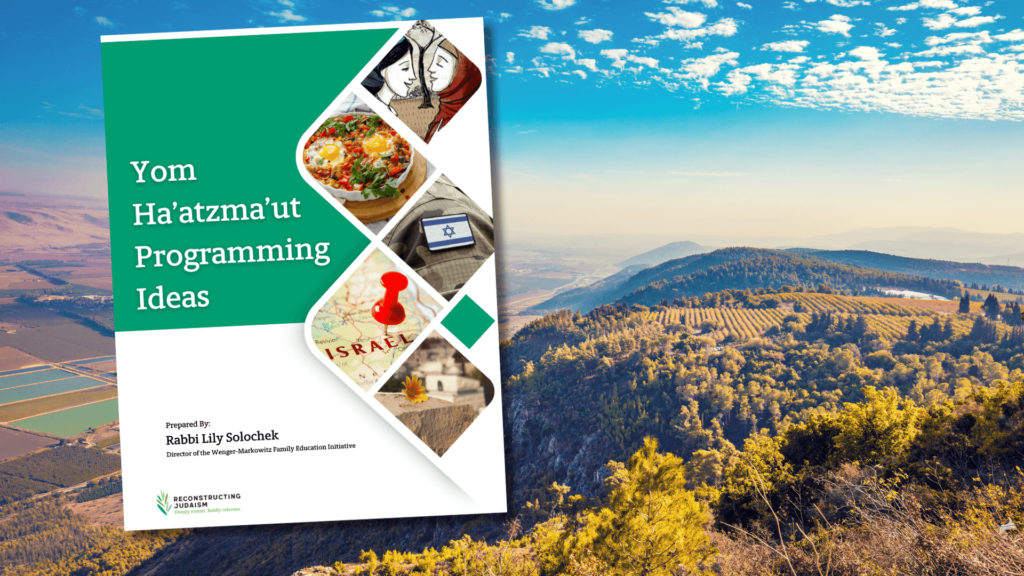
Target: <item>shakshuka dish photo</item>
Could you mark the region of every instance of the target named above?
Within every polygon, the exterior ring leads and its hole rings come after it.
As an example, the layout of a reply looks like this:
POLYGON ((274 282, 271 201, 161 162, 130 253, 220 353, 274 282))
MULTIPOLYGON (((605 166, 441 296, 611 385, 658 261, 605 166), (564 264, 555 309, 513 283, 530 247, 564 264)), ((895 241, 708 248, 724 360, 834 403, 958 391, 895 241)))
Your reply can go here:
POLYGON ((363 201, 398 197, 402 183, 409 173, 416 154, 408 142, 389 126, 380 116, 373 114, 347 114, 342 116, 328 118, 312 135, 304 145, 303 160, 307 169, 314 178, 327 188, 331 195, 348 201, 363 201))

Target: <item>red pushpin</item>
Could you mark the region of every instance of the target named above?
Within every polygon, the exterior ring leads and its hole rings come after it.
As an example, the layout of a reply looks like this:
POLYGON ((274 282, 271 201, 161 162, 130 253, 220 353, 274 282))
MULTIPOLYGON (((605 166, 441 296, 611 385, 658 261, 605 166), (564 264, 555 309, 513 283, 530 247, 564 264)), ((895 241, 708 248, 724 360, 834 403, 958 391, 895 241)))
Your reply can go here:
POLYGON ((386 334, 389 326, 401 324, 405 320, 406 314, 403 305, 398 302, 399 292, 408 286, 408 279, 403 273, 392 271, 382 275, 380 281, 386 292, 384 297, 376 302, 372 308, 372 315, 374 319, 384 325, 386 334))

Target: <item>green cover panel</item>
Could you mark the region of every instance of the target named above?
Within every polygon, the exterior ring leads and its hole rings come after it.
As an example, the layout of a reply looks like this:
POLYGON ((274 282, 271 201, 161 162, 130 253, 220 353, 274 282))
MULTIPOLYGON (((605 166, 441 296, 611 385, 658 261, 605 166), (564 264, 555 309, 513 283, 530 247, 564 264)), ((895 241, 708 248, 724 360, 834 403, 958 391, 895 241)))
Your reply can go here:
POLYGON ((108 180, 116 322, 118 331, 301 323, 311 307, 369 243, 363 234, 303 180, 295 160, 298 140, 396 31, 392 29, 375 30, 274 34, 239 37, 109 42, 102 44, 108 180), (154 267, 155 257, 149 259, 145 268, 136 268, 137 245, 162 250, 271 245, 285 246, 290 237, 293 243, 329 243, 330 264, 319 266, 308 260, 207 265, 186 273, 183 265, 154 267), (245 204, 249 210, 255 202, 263 206, 265 219, 182 224, 180 207, 245 204), (207 291, 208 307, 140 310, 139 288, 150 294, 162 285, 164 294, 207 291), (196 180, 154 182, 151 178, 152 167, 192 164, 196 180), (169 207, 172 223, 136 226, 136 203, 144 210, 169 207), (299 218, 275 219, 272 203, 298 201, 299 218), (142 184, 132 162, 149 161, 142 184))

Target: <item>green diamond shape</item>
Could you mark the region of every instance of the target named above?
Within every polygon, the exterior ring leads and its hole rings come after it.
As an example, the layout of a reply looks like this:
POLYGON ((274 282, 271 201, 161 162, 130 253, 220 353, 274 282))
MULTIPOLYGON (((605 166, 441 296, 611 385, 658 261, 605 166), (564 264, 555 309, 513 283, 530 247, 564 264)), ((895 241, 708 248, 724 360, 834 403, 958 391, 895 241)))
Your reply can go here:
POLYGON ((467 295, 460 300, 446 317, 442 321, 442 325, 447 329, 468 348, 472 347, 484 333, 495 321, 495 320, 467 295))

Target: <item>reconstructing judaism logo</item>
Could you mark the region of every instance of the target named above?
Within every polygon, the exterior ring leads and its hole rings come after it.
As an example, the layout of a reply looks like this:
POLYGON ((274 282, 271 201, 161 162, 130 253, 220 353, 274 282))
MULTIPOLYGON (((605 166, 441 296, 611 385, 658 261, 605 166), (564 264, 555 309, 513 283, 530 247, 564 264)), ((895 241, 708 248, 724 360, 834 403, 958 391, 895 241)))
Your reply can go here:
POLYGON ((169 512, 171 508, 170 499, 169 495, 161 491, 157 499, 158 509, 166 516, 169 512))
POLYGON ((160 491, 156 501, 159 511, 167 517, 173 509, 176 514, 203 514, 210 513, 217 514, 221 513, 240 512, 241 508, 233 505, 241 498, 241 493, 201 494, 171 497, 168 493, 160 491), (217 505, 217 507, 211 507, 211 503, 217 505))

